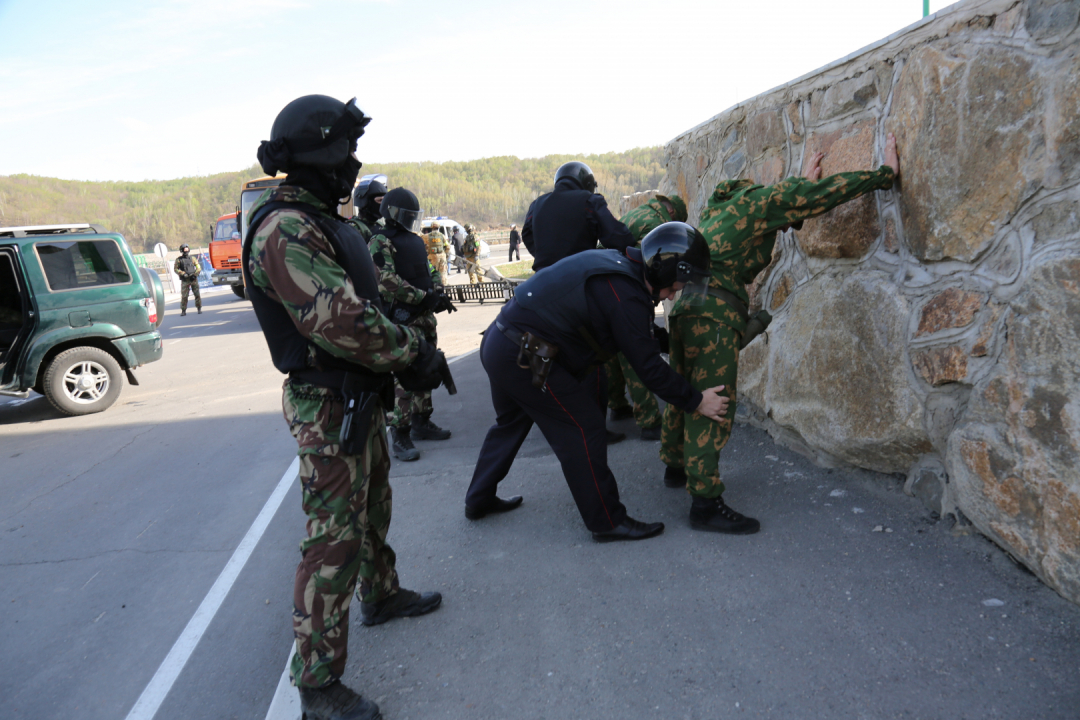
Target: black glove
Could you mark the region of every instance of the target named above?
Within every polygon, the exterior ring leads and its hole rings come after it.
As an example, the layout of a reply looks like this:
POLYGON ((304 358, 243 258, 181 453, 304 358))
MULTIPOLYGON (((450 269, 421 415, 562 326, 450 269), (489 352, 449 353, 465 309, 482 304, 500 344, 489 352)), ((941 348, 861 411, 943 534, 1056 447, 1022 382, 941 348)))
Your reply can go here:
POLYGON ((440 295, 438 291, 431 290, 427 292, 424 297, 416 306, 420 313, 431 313, 436 312, 440 301, 440 295))
POLYGON ((421 392, 433 390, 441 384, 440 366, 444 359, 441 352, 421 337, 416 358, 405 370, 395 373, 396 377, 402 388, 409 392, 421 392))
POLYGON ((670 353, 670 340, 669 332, 666 328, 658 326, 654 324, 652 328, 654 338, 659 342, 661 353, 667 354, 670 353))
POLYGON ((456 312, 457 309, 449 298, 442 289, 436 291, 439 297, 434 310, 435 313, 444 312, 456 312))

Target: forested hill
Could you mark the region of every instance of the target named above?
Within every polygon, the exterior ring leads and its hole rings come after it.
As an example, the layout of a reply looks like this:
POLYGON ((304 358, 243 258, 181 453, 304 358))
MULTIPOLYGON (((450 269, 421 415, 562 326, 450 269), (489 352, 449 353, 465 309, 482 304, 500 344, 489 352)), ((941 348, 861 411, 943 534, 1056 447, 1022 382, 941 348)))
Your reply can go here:
MULTIPOLYGON (((243 171, 163 181, 125 182, 96 182, 72 181, 26 175, 0 176, 0 226, 36 225, 89 222, 123 234, 136 252, 148 252, 157 241, 174 248, 182 242, 203 245, 209 240, 210 227, 220 215, 235 211, 242 181, 264 175, 257 165, 243 171)), ((365 164, 362 173, 386 173, 391 187, 404 186, 416 192, 427 215, 444 215, 485 228, 521 223, 533 198, 551 190, 554 173, 561 163, 574 159, 583 160, 593 169, 599 184, 598 191, 605 195, 617 215, 620 196, 657 187, 663 174, 661 146, 590 156, 555 155, 538 158, 495 157, 465 162, 365 164)))

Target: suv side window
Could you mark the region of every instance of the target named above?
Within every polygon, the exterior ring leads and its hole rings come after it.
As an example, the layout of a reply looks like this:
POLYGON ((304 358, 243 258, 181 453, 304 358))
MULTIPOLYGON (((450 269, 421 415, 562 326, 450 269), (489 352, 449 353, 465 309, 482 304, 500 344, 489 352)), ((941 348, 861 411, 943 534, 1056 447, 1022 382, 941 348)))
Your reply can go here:
POLYGON ((82 241, 59 241, 35 243, 36 252, 50 289, 52 291, 131 283, 132 277, 119 248, 114 240, 86 240, 82 241))

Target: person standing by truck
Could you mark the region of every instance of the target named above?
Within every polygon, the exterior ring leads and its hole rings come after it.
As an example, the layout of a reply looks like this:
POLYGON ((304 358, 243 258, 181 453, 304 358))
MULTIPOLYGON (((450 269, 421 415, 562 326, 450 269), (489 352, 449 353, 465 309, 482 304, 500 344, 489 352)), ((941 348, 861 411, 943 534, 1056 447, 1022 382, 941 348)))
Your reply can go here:
POLYGON ((477 284, 482 283, 481 271, 479 263, 479 256, 480 246, 474 232, 474 227, 470 224, 466 224, 465 228, 467 235, 462 248, 462 252, 468 272, 470 284, 477 284))
POLYGON ((174 263, 174 271, 179 277, 181 281, 181 316, 185 316, 188 302, 189 291, 193 293, 198 314, 201 314, 201 297, 198 278, 201 271, 201 267, 197 259, 191 256, 189 246, 185 243, 180 246, 180 255, 174 263))

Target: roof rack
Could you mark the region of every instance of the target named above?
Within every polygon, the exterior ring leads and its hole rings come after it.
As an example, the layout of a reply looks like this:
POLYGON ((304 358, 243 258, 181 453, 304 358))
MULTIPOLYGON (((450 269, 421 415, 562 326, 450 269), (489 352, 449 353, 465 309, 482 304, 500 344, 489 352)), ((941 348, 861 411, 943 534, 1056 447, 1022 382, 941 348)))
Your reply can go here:
POLYGON ((91 224, 64 224, 58 225, 23 226, 19 227, 0 227, 0 237, 26 237, 80 233, 85 234, 106 234, 107 232, 102 226, 91 224))

